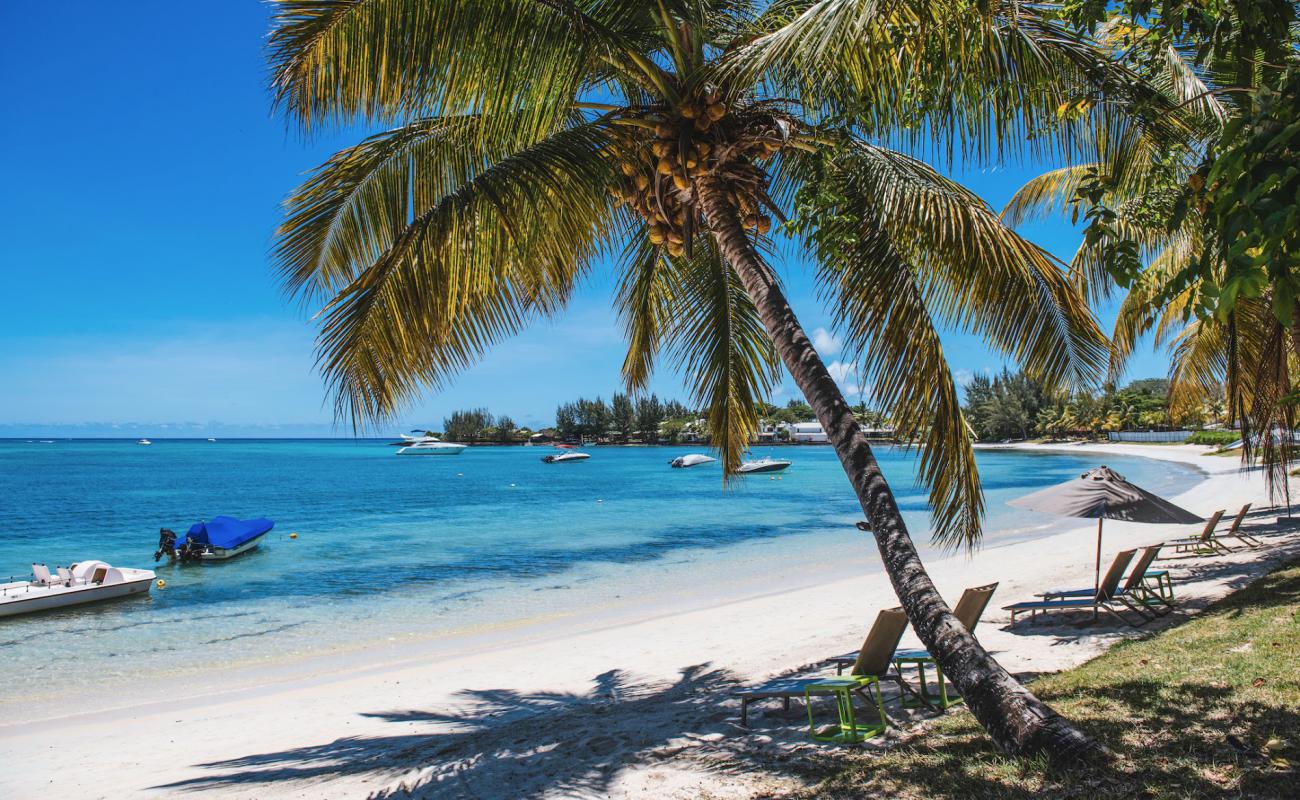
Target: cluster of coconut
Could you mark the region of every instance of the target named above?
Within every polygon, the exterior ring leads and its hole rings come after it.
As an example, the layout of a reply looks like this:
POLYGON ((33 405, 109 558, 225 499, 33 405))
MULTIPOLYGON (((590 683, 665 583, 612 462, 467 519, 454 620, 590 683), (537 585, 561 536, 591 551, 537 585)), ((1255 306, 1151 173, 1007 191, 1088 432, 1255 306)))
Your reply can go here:
MULTIPOLYGON (((731 175, 738 172, 757 188, 762 189, 761 171, 753 168, 751 159, 768 159, 782 148, 780 141, 768 138, 750 141, 729 128, 728 108, 716 91, 696 100, 683 102, 674 113, 661 115, 654 127, 655 139, 641 144, 635 157, 620 165, 626 180, 614 193, 646 219, 649 225, 648 238, 655 246, 664 247, 671 256, 677 257, 687 253, 687 243, 701 222, 695 203, 692 179, 705 171, 731 175)), ((745 225, 766 234, 773 222, 751 193, 743 189, 744 181, 733 180, 729 198, 739 210, 745 225)))

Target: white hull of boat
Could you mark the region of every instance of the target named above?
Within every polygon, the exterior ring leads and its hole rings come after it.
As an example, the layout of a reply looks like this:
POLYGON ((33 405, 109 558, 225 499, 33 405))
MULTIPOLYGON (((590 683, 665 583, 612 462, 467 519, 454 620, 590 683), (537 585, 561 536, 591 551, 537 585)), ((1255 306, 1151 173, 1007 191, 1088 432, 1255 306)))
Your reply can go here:
POLYGON ((737 474, 769 473, 782 471, 791 466, 791 462, 782 460, 768 459, 743 463, 737 470, 737 474))
POLYGON ((247 542, 245 542, 234 548, 229 549, 216 547, 210 547, 209 550, 202 555, 202 560, 226 560, 242 554, 257 547, 266 534, 264 533, 247 542))
POLYGON ((542 461, 546 463, 556 463, 577 462, 589 459, 591 455, 584 453, 566 453, 557 455, 549 455, 542 458, 542 461))
POLYGON ((676 468, 688 468, 715 462, 717 459, 701 454, 689 454, 687 455, 678 457, 669 462, 671 467, 676 468))
POLYGON ((0 618, 34 612, 74 606, 148 593, 156 574, 147 570, 121 569, 128 579, 118 583, 96 584, 38 586, 25 582, 0 585, 0 618))
POLYGON ((432 445, 423 444, 403 446, 397 451, 396 455, 458 455, 468 446, 448 443, 436 443, 432 445))

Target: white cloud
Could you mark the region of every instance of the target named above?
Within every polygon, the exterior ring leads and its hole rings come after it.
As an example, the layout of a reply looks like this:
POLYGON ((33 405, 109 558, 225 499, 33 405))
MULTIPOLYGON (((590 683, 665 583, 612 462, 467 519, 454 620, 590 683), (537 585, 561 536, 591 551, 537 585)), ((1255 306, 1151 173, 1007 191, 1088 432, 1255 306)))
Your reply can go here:
POLYGON ((970 383, 974 376, 974 374, 971 370, 965 369, 959 369, 954 372, 954 379, 957 385, 964 387, 970 383))
POLYGON ((824 356, 832 356, 838 353, 841 347, 841 342, 837 336, 822 327, 819 327, 814 330, 812 338, 813 344, 818 353, 824 356))
POLYGON ((828 371, 844 393, 849 396, 860 395, 863 391, 863 385, 857 381, 858 367, 853 363, 836 360, 827 366, 828 371))

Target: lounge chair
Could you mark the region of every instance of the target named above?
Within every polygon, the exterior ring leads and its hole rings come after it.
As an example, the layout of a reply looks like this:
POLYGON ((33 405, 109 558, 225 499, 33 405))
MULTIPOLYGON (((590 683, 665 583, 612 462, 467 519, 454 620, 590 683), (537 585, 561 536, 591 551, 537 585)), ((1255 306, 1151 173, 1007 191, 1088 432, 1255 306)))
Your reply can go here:
MULTIPOLYGON (((922 648, 896 650, 892 658, 897 671, 901 676, 903 666, 909 664, 917 669, 920 688, 917 695, 924 704, 936 709, 944 709, 963 700, 958 696, 949 694, 943 672, 928 651, 922 648), (930 694, 925 673, 925 667, 933 663, 937 675, 938 695, 930 694)), ((953 611, 954 615, 969 631, 973 632, 998 585, 996 582, 985 586, 966 588, 953 611)), ((847 654, 827 659, 837 667, 837 674, 854 663, 855 654, 847 654)), ((904 704, 908 704, 905 697, 904 704)))
POLYGON ((1226 511, 1225 509, 1219 509, 1207 521, 1205 526, 1199 535, 1172 540, 1165 544, 1173 545, 1176 553, 1207 554, 1219 554, 1221 548, 1214 542, 1214 530, 1226 511))
POLYGON ((860 741, 883 732, 888 724, 880 684, 880 679, 890 679, 902 684, 901 678, 888 674, 892 656, 907 625, 906 616, 901 607, 880 611, 860 650, 848 676, 830 676, 822 678, 779 679, 732 693, 741 699, 741 724, 748 728, 748 707, 753 702, 765 699, 781 699, 787 712, 791 698, 803 698, 808 708, 810 735, 819 740, 860 741), (836 696, 840 722, 831 733, 818 732, 813 723, 811 698, 819 694, 836 696), (853 715, 852 694, 858 694, 873 704, 881 717, 878 724, 858 725, 853 715))
MULTIPOLYGON (((1150 565, 1157 557, 1162 545, 1155 545, 1143 549, 1136 559, 1125 583, 1115 593, 1113 598, 1144 618, 1144 622, 1170 612, 1173 606, 1158 588, 1154 590, 1147 585, 1150 565)), ((1093 595, 1096 590, 1092 588, 1084 589, 1054 590, 1043 593, 1041 597, 1046 600, 1077 598, 1085 598, 1093 595)))
POLYGON ((1094 596, 1090 597, 1075 597, 1049 600, 1045 599, 1016 603, 1002 608, 1011 612, 1011 625, 1014 626, 1017 614, 1028 612, 1032 621, 1039 612, 1066 610, 1094 610, 1094 619, 1099 609, 1104 609, 1113 614, 1123 622, 1132 625, 1120 612, 1117 607, 1126 607, 1124 603, 1116 597, 1119 582, 1136 551, 1131 549, 1118 553, 1100 584, 1094 596))
MULTIPOLYGON (((1244 504, 1226 532, 1213 534, 1213 538, 1218 542, 1223 539, 1235 539, 1245 544, 1245 549, 1263 546, 1264 542, 1253 536, 1240 530, 1242 523, 1252 505, 1251 503, 1244 504)), ((1224 545, 1220 541, 1220 546, 1227 550, 1233 550, 1224 545)))

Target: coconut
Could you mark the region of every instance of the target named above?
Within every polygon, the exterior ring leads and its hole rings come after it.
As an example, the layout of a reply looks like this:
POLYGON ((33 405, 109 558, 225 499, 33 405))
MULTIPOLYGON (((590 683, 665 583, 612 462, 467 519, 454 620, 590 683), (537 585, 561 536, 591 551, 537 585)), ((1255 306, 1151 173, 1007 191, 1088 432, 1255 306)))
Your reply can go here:
POLYGON ((770 230, 772 223, 771 217, 767 215, 759 215, 757 225, 757 229, 760 234, 765 234, 770 230))
POLYGON ((667 141, 657 141, 651 144, 651 149, 655 156, 662 158, 669 155, 673 148, 672 143, 667 141))
POLYGON ((690 181, 686 176, 678 174, 674 174, 673 179, 674 185, 680 190, 684 191, 690 189, 691 185, 690 181))
POLYGON ((724 104, 715 102, 710 104, 706 110, 707 115, 709 119, 715 122, 726 116, 727 109, 724 104))
POLYGON ((665 158, 658 162, 657 169, 658 174, 665 175, 671 175, 673 172, 674 163, 665 158))
POLYGON ((637 171, 637 166, 630 162, 621 162, 620 168, 624 175, 629 176, 633 176, 637 171))
POLYGON ((673 138, 676 132, 674 127, 665 122, 661 122, 655 126, 656 135, 661 139, 667 140, 673 138))

